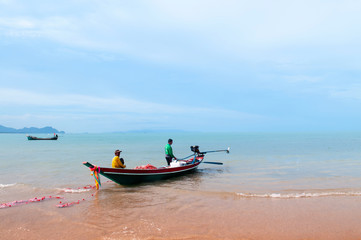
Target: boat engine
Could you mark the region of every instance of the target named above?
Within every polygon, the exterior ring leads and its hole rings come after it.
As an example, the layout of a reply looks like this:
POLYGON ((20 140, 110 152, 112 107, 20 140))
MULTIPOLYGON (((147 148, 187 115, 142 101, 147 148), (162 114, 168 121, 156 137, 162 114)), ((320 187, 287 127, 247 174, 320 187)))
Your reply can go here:
POLYGON ((191 146, 190 148, 192 152, 199 154, 200 154, 199 147, 200 146, 191 146))

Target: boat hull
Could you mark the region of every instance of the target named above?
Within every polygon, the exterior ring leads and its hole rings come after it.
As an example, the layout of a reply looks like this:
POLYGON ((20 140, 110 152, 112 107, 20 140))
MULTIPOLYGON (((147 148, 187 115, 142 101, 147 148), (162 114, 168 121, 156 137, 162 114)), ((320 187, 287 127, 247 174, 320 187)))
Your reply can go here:
MULTIPOLYGON (((184 175, 194 172, 202 161, 203 157, 198 159, 194 164, 190 160, 185 166, 175 167, 167 167, 149 170, 145 169, 130 169, 108 168, 98 167, 99 174, 104 176, 109 179, 121 185, 131 185, 162 180, 184 175)), ((84 165, 90 168, 94 168, 93 164, 84 161, 84 165)))
POLYGON ((56 137, 46 138, 40 138, 32 136, 27 136, 27 139, 30 140, 56 140, 58 139, 57 135, 56 137))

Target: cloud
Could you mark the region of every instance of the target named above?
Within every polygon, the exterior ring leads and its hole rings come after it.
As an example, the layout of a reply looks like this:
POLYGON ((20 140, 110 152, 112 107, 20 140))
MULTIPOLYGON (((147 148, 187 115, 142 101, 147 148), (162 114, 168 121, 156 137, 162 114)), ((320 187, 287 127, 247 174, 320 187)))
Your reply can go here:
POLYGON ((244 127, 241 123, 248 123, 267 119, 263 116, 226 109, 216 108, 207 108, 154 103, 119 97, 97 97, 75 94, 46 94, 21 90, 0 88, 0 106, 2 106, 2 113, 0 116, 0 121, 5 125, 16 127, 21 127, 25 122, 28 126, 32 125, 37 126, 45 125, 55 126, 60 129, 70 132, 80 132, 85 131, 89 132, 118 131, 140 129, 172 129, 203 130, 222 130, 238 129, 244 127))
POLYGON ((80 120, 93 119, 94 124, 113 117, 118 122, 130 124, 138 121, 151 124, 192 123, 198 126, 227 124, 238 127, 246 121, 257 121, 266 117, 251 113, 286 115, 292 102, 297 101, 297 108, 307 112, 312 111, 305 103, 314 99, 323 100, 324 107, 328 107, 330 95, 334 99, 359 99, 357 80, 361 53, 360 43, 361 35, 359 28, 361 2, 347 0, 342 2, 332 1, 326 4, 321 1, 239 1, 233 0, 165 1, 161 0, 149 1, 83 0, 54 2, 38 0, 31 1, 17 0, 12 1, 0 0, 0 49, 4 54, 0 56, 2 85, 0 103, 2 116, 21 116, 31 119, 37 116, 46 120, 47 110, 50 116, 66 121, 62 116, 80 120), (128 97, 107 95, 118 82, 122 82, 128 97), (177 96, 176 105, 161 100, 170 96, 177 96), (200 90, 198 102, 190 90, 190 86, 200 90), (52 90, 59 86, 55 94, 43 94, 52 90), (174 92, 166 91, 169 83, 174 92), (201 104, 189 104, 191 100, 201 104), (93 96, 86 95, 90 92, 97 94, 93 96), (61 91, 76 94, 61 94, 61 91), (17 110, 11 115, 11 108, 17 110), (18 86, 26 90, 14 89, 18 86), (220 107, 213 109, 212 104, 220 107), (84 88, 76 87, 86 84, 84 88))
POLYGON ((342 99, 359 100, 361 100, 361 84, 353 84, 351 85, 344 85, 341 87, 333 87, 331 86, 327 88, 331 97, 342 99))
MULTIPOLYGON (((361 20, 357 10, 361 8, 361 2, 351 1, 323 3, 311 1, 280 1, 276 2, 264 1, 202 1, 145 1, 135 2, 103 1, 67 1, 55 4, 38 1, 43 4, 34 4, 41 10, 33 11, 34 7, 31 3, 24 1, 18 1, 20 10, 14 11, 12 15, 6 14, 0 18, 0 27, 6 35, 14 37, 39 37, 70 46, 93 50, 116 52, 130 57, 165 63, 197 63, 210 61, 215 58, 228 58, 262 60, 279 59, 287 55, 288 48, 307 48, 311 46, 317 48, 351 45, 358 45, 361 38, 357 23, 361 20)), ((294 59, 297 54, 287 56, 294 59)))
POLYGON ((111 98, 103 98, 83 95, 75 94, 46 94, 38 93, 16 89, 0 89, 0 94, 2 97, 0 100, 1 105, 30 106, 38 106, 43 107, 47 106, 60 107, 79 107, 89 109, 99 109, 103 111, 110 111, 139 112, 157 111, 165 107, 160 104, 156 104, 136 101, 136 100, 119 97, 111 98))
POLYGON ((8 89, 0 88, 0 95, 2 96, 0 100, 0 105, 17 107, 15 106, 27 107, 25 106, 40 107, 69 108, 68 112, 73 110, 71 109, 77 109, 85 114, 88 114, 92 112, 113 113, 132 113, 145 115, 150 114, 178 115, 185 114, 202 114, 219 115, 240 118, 254 118, 258 116, 241 112, 223 109, 213 109, 197 107, 181 106, 176 106, 135 100, 130 98, 116 97, 98 97, 76 94, 46 94, 38 93, 16 89, 8 89))
POLYGON ((0 25, 4 28, 16 30, 33 29, 35 26, 35 24, 33 20, 23 18, 4 18, 0 19, 0 25))
POLYGON ((319 76, 315 76, 299 75, 292 75, 288 76, 284 76, 284 79, 291 83, 299 83, 303 82, 310 83, 315 83, 320 82, 324 80, 324 78, 319 76))

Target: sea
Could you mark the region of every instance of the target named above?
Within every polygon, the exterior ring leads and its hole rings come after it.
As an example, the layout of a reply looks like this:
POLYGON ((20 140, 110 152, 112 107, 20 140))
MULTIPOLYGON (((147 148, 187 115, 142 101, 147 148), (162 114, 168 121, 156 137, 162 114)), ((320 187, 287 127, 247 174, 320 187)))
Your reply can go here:
MULTIPOLYGON (((284 211, 289 211, 303 216, 297 208, 309 205, 322 207, 325 199, 343 204, 343 198, 361 205, 361 132, 243 133, 165 132, 129 132, 125 133, 104 133, 60 134, 57 141, 28 141, 25 134, 0 134, 0 215, 2 219, 0 226, 1 239, 282 239, 296 233, 299 238, 317 239, 319 235, 302 235, 295 224, 293 233, 286 233, 291 227, 288 219, 280 223, 277 216, 289 217, 284 211), (230 149, 229 155, 225 152, 207 153, 204 161, 224 163, 223 165, 202 163, 196 172, 167 180, 130 186, 121 186, 102 176, 100 190, 94 188, 95 182, 90 170, 81 163, 86 161, 101 167, 110 167, 115 149, 120 149, 128 169, 148 164, 158 167, 165 166, 164 148, 169 138, 173 139, 173 152, 178 159, 191 155, 190 146, 198 145, 201 151, 208 151, 230 149), (285 229, 285 235, 271 234, 277 226, 285 229), (284 206, 294 206, 287 210, 282 210, 284 206), (272 225, 273 220, 279 224, 272 225)), ((36 137, 51 137, 46 134, 37 134, 36 137)))

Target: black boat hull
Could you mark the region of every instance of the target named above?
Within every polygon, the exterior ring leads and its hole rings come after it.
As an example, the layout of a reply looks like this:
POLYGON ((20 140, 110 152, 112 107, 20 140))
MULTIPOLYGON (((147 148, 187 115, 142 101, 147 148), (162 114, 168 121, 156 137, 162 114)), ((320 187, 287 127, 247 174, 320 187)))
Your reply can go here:
POLYGON ((49 138, 40 138, 32 136, 27 136, 28 140, 57 140, 58 138, 58 136, 53 137, 49 138))
MULTIPOLYGON (((158 181, 180 176, 190 173, 194 172, 198 167, 201 162, 202 162, 203 158, 199 158, 194 164, 190 162, 186 165, 178 167, 171 168, 167 167, 149 170, 141 169, 143 170, 135 169, 126 169, 108 168, 98 167, 98 173, 115 182, 121 185, 128 185, 141 184, 139 183, 158 181)), ((87 162, 82 163, 93 170, 95 166, 87 162)))

